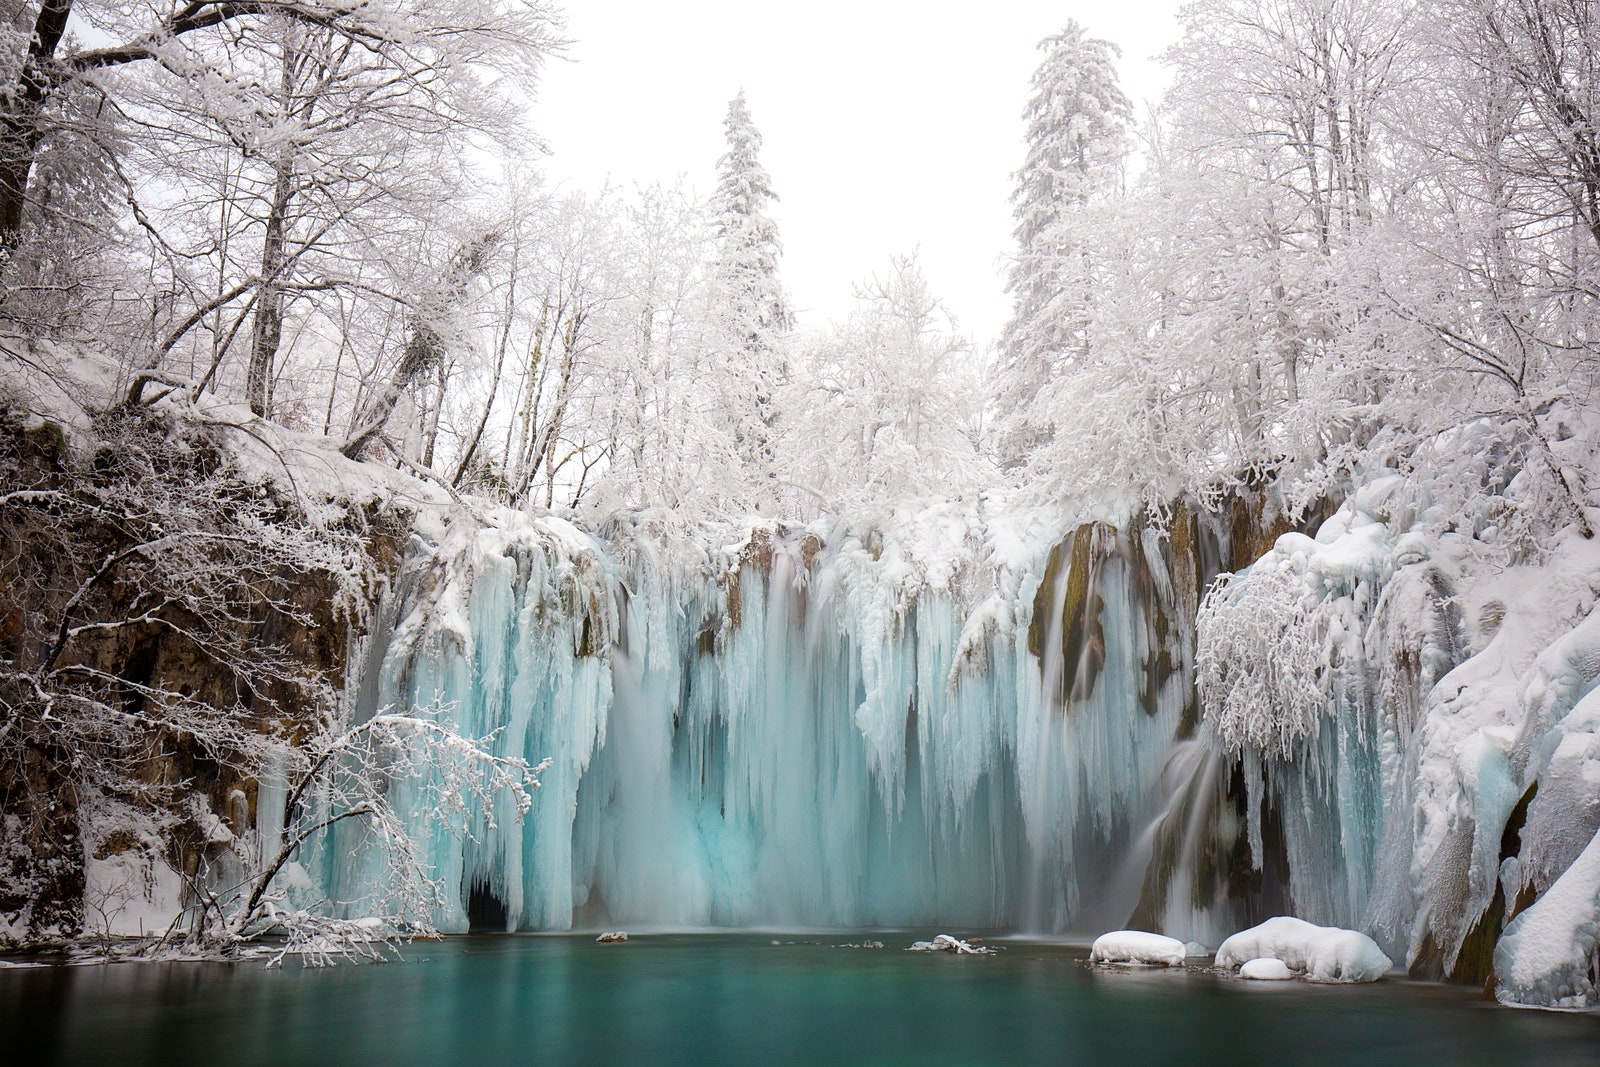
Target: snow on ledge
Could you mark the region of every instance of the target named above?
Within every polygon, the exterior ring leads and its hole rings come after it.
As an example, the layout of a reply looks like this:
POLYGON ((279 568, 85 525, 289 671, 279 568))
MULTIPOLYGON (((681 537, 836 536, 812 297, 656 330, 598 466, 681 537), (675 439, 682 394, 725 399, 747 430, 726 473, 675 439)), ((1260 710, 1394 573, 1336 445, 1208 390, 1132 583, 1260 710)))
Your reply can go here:
POLYGON ((1176 939, 1153 933, 1133 930, 1121 930, 1103 934, 1095 940, 1091 949, 1091 960, 1095 962, 1143 964, 1165 966, 1182 966, 1187 954, 1186 944, 1176 939))
POLYGON ((1347 983, 1376 981, 1387 973, 1393 964, 1372 939, 1357 931, 1318 926, 1293 917, 1279 916, 1231 936, 1222 943, 1215 956, 1215 965, 1221 968, 1241 968, 1244 964, 1267 959, 1278 959, 1292 972, 1314 982, 1347 983))

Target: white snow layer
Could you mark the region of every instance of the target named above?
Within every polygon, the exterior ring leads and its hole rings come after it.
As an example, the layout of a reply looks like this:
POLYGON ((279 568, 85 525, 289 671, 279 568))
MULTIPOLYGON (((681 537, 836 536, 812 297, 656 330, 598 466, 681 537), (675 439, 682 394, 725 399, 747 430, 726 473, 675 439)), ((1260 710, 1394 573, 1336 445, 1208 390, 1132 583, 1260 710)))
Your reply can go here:
POLYGON ((1091 950, 1091 960, 1098 962, 1181 966, 1187 954, 1185 943, 1167 936, 1135 930, 1121 930, 1103 934, 1094 941, 1091 950))
POLYGON ((1595 977, 1600 973, 1600 834, 1596 835, 1576 860, 1535 903, 1511 921, 1495 950, 1496 996, 1502 1002, 1515 1005, 1578 1009, 1595 1007, 1600 1001, 1595 977))
POLYGON ((1294 979, 1295 975, 1283 961, 1275 958, 1259 958, 1248 961, 1241 966, 1239 972, 1241 978, 1256 980, 1279 981, 1294 979))
POLYGON ((168 930, 183 910, 183 885, 180 876, 161 859, 143 850, 133 850, 105 858, 86 860, 84 872, 85 928, 96 936, 156 936, 168 930))
POLYGON ((1293 917, 1279 916, 1227 938, 1216 952, 1215 963, 1220 968, 1238 968, 1249 962, 1270 959, 1280 960, 1292 972, 1314 982, 1371 982, 1382 978, 1393 964, 1372 939, 1357 931, 1315 925, 1293 917))

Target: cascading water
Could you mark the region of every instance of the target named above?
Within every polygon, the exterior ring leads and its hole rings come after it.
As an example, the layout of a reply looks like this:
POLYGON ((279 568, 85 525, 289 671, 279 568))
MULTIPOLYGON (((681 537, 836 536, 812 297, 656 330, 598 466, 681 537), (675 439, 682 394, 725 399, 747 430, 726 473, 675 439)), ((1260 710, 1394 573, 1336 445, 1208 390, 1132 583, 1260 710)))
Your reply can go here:
MULTIPOLYGON (((576 925, 848 927, 935 923, 1064 931, 1090 898, 1125 920, 1140 902, 1140 886, 1112 879, 1147 813, 1173 739, 1192 724, 1190 654, 1150 605, 1151 589, 1175 584, 1158 546, 1099 522, 1049 552, 1047 542, 1003 562, 974 553, 971 522, 911 546, 870 532, 760 529, 726 548, 630 526, 603 543, 558 520, 514 517, 428 549, 374 680, 378 703, 447 705, 467 733, 491 735, 502 752, 553 761, 529 819, 475 825, 465 841, 429 825, 412 828, 427 844, 429 862, 461 891, 436 918, 443 930, 489 919, 513 929, 563 929, 576 925)), ((371 880, 354 833, 333 833, 316 864, 329 896, 354 901, 371 880)))

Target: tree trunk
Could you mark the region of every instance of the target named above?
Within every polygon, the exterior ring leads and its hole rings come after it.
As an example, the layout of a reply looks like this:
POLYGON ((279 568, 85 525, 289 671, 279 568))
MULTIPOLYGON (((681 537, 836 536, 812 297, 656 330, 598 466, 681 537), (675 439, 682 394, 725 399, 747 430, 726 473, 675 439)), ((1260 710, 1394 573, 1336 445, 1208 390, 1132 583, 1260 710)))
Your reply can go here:
MULTIPOLYGON (((516 297, 518 278, 518 263, 515 257, 512 263, 510 280, 507 293, 505 317, 497 342, 495 363, 488 393, 484 401, 474 430, 463 446, 450 480, 452 488, 459 488, 473 463, 489 421, 500 383, 511 331, 515 319, 516 297)), ((502 477, 507 473, 502 468, 502 477)))
POLYGON ((266 221, 260 275, 263 280, 257 299, 246 385, 246 398, 253 413, 264 419, 270 417, 274 365, 282 338, 283 304, 282 275, 286 264, 285 245, 286 216, 292 195, 291 167, 286 159, 278 163, 273 198, 266 221))
POLYGON ((74 0, 44 0, 37 17, 27 56, 15 83, 0 96, 0 217, 0 269, 19 246, 27 198, 27 186, 42 135, 41 117, 53 86, 49 66, 62 39, 74 0))
MULTIPOLYGON (((247 376, 246 397, 253 413, 264 419, 270 417, 275 364, 282 337, 283 311, 283 276, 287 266, 286 241, 289 209, 295 193, 295 156, 293 144, 281 148, 274 164, 274 183, 272 199, 265 222, 260 277, 264 280, 258 296, 247 376)), ((280 69, 279 106, 290 116, 303 110, 296 103, 297 62, 294 47, 286 42, 283 46, 280 69)), ((309 123, 312 101, 307 101, 300 117, 309 123)))
MULTIPOLYGON (((400 399, 423 375, 437 366, 446 354, 446 341, 429 322, 417 315, 412 321, 405 350, 391 379, 383 385, 355 423, 355 428, 340 450, 348 457, 357 458, 366 445, 382 432, 400 399)), ((465 297, 471 278, 482 272, 499 237, 498 232, 489 232, 467 242, 459 249, 446 277, 437 309, 441 311, 459 305, 465 297)))
MULTIPOLYGON (((543 469, 548 476, 550 462, 561 433, 567 406, 572 393, 576 355, 576 347, 586 313, 576 312, 569 318, 562 338, 563 350, 559 371, 558 383, 549 418, 543 426, 537 428, 528 453, 528 459, 512 492, 511 503, 518 508, 524 504, 535 489, 534 481, 543 469)), ((547 497, 553 496, 553 483, 547 489, 547 497)))

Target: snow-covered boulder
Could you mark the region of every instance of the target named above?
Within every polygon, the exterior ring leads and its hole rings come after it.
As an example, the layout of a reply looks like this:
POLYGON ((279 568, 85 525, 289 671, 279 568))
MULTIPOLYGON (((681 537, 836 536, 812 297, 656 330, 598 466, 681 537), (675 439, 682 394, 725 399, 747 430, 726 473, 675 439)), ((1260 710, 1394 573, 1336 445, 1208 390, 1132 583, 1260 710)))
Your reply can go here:
POLYGON ((1091 949, 1091 960, 1097 962, 1181 966, 1187 953, 1184 942, 1158 934, 1132 930, 1121 930, 1103 934, 1095 940, 1091 949))
POLYGON ((1502 1003, 1549 1008, 1590 1008, 1600 1003, 1600 994, 1593 977, 1600 962, 1600 834, 1596 835, 1576 860, 1535 903, 1512 920, 1495 949, 1496 996, 1502 1003))
POLYGON ((1257 958, 1244 963, 1240 968, 1240 977, 1246 979, 1272 981, 1291 980, 1295 975, 1282 960, 1274 958, 1257 958))
POLYGON ((1283 962, 1289 970, 1313 982, 1367 982, 1379 980, 1393 964, 1372 939, 1357 931, 1318 926, 1293 917, 1279 916, 1268 920, 1257 926, 1235 934, 1224 941, 1216 953, 1215 962, 1219 968, 1237 968, 1248 962, 1275 958, 1283 962))

